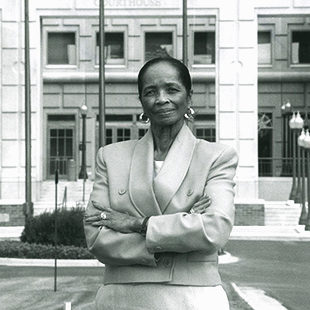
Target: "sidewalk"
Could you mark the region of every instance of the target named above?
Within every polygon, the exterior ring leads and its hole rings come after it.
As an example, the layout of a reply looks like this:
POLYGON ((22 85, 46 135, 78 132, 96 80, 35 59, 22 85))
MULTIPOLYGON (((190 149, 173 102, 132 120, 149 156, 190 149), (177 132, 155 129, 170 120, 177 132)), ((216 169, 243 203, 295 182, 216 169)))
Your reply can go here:
POLYGON ((305 231, 305 225, 298 225, 294 226, 234 226, 230 238, 232 240, 260 240, 281 241, 310 241, 310 231, 305 231))
MULTIPOLYGON (((234 226, 230 238, 232 240, 260 240, 283 241, 310 241, 310 231, 305 231, 305 225, 297 225, 295 226, 234 226)), ((17 226, 13 227, 0 227, 0 240, 10 239, 13 240, 18 240, 23 230, 23 226, 17 226)))

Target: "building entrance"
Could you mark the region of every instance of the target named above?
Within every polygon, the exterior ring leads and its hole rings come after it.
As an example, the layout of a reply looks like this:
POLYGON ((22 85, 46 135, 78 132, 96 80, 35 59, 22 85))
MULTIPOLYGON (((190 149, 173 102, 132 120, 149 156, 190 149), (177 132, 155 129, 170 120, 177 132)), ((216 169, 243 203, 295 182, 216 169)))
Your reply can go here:
POLYGON ((67 164, 69 159, 73 159, 76 160, 75 143, 75 115, 48 115, 47 142, 47 178, 49 179, 54 177, 56 168, 57 166, 59 170, 59 177, 64 179, 67 175, 67 164))

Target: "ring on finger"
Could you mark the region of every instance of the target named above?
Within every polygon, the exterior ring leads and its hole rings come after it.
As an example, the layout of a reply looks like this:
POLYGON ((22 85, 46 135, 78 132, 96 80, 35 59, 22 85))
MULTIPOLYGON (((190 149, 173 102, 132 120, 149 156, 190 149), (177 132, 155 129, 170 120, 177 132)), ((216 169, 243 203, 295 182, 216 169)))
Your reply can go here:
POLYGON ((190 214, 191 214, 195 213, 194 209, 190 209, 190 214))
POLYGON ((103 220, 104 220, 108 217, 107 216, 105 212, 101 212, 100 214, 100 218, 103 220))

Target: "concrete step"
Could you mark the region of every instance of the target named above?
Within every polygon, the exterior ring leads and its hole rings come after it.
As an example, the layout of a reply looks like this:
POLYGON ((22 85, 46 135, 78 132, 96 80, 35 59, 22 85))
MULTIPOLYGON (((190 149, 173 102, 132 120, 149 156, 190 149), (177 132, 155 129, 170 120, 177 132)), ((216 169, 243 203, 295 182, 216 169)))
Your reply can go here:
MULTIPOLYGON (((87 202, 93 186, 93 182, 89 180, 86 180, 85 185, 85 193, 83 196, 83 180, 79 180, 74 182, 66 181, 60 181, 57 186, 57 203, 58 207, 61 207, 63 201, 65 189, 67 190, 67 208, 70 208, 78 206, 84 206, 87 202), (85 202, 82 201, 84 197, 85 202)), ((40 199, 34 203, 34 215, 40 214, 44 212, 52 212, 55 208, 55 185, 54 181, 45 181, 41 183, 40 199)))
POLYGON ((298 225, 300 215, 301 211, 301 204, 296 204, 292 201, 285 202, 265 202, 265 226, 291 226, 298 225))

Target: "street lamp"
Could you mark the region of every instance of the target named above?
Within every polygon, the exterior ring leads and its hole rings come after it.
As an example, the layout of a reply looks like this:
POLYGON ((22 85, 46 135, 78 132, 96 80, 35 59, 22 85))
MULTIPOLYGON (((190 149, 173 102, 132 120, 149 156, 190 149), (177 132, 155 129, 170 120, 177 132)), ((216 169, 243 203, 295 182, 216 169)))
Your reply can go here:
POLYGON ((308 210, 308 214, 305 225, 305 230, 310 230, 310 136, 309 131, 307 128, 303 144, 304 146, 307 159, 307 190, 308 210))
POLYGON ((298 147, 300 148, 301 158, 301 177, 302 181, 301 194, 301 204, 302 208, 301 213, 299 220, 299 224, 301 225, 305 225, 306 223, 307 218, 306 203, 306 192, 305 188, 306 184, 305 165, 306 165, 305 158, 305 154, 304 143, 306 135, 305 136, 305 131, 303 128, 302 131, 299 137, 298 138, 298 147))
POLYGON ((282 124, 282 156, 283 160, 282 167, 282 176, 286 176, 290 166, 289 163, 288 158, 290 157, 288 148, 289 144, 288 142, 289 140, 289 133, 288 128, 289 128, 288 124, 289 120, 289 116, 291 115, 291 103, 288 101, 281 106, 282 124))
POLYGON ((81 168, 79 174, 79 179, 83 179, 84 180, 88 178, 87 174, 86 165, 86 121, 87 111, 88 109, 86 105, 84 104, 80 107, 80 111, 82 118, 82 142, 80 145, 80 150, 82 151, 82 155, 81 168))
POLYGON ((298 132, 303 128, 304 121, 303 120, 300 115, 299 110, 296 114, 294 111, 291 120, 290 118, 289 125, 292 131, 293 141, 292 140, 293 148, 293 161, 292 165, 293 171, 293 179, 292 188, 290 194, 290 200, 294 200, 296 202, 300 202, 300 193, 301 189, 300 184, 300 173, 301 169, 300 160, 300 151, 298 147, 297 150, 297 154, 296 151, 296 141, 298 132), (296 154, 297 156, 297 176, 298 180, 296 185, 296 154))

